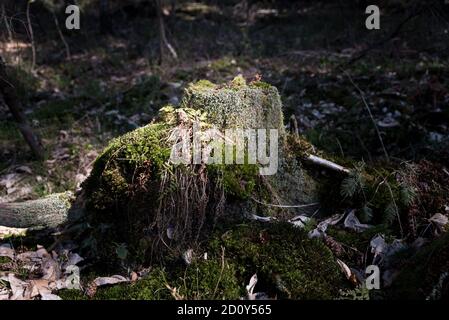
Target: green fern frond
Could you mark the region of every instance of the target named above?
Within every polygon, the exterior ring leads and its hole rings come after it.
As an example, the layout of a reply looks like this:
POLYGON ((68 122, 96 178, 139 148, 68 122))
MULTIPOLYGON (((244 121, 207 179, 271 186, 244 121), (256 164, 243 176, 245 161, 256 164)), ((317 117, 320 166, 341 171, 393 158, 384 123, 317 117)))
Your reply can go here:
POLYGON ((386 206, 384 214, 384 221, 387 225, 391 225, 397 219, 398 215, 398 209, 396 204, 392 201, 386 206))
POLYGON ((367 205, 366 205, 361 209, 360 218, 362 221, 362 222, 366 223, 371 221, 373 216, 373 210, 367 205))
POLYGON ((400 194, 400 200, 402 204, 406 206, 410 206, 412 204, 416 197, 416 192, 414 188, 408 185, 404 185, 401 187, 400 194))
POLYGON ((365 180, 363 174, 365 163, 361 162, 356 165, 354 169, 350 171, 349 175, 342 181, 341 185, 340 194, 344 197, 352 197, 361 192, 365 189, 365 180))

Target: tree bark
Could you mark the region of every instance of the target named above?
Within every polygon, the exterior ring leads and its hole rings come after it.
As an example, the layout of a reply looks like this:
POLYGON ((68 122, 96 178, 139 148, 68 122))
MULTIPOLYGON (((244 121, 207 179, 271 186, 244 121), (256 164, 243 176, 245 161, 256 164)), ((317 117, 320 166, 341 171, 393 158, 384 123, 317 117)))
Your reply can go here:
POLYGON ((28 123, 22 110, 22 105, 18 97, 14 86, 9 79, 7 74, 6 69, 4 62, 0 55, 0 93, 3 97, 5 103, 8 107, 18 125, 19 129, 35 156, 39 159, 44 159, 44 150, 42 146, 41 142, 39 138, 33 131, 31 127, 28 123))
POLYGON ((0 204, 0 225, 5 227, 18 228, 34 228, 38 227, 47 228, 55 228, 66 223, 75 221, 83 215, 82 207, 73 204, 73 195, 70 191, 65 193, 53 194, 37 200, 33 200, 22 202, 0 204))

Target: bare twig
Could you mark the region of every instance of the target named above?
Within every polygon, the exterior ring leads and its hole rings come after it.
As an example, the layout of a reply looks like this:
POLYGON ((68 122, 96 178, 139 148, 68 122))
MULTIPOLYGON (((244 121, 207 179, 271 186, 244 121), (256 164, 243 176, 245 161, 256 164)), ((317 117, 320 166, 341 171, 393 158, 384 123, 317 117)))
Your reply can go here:
POLYGON ((330 170, 335 171, 342 173, 347 174, 351 171, 350 170, 344 167, 333 162, 317 156, 315 155, 308 155, 306 159, 305 160, 315 165, 323 167, 330 170))
POLYGON ((55 24, 56 27, 59 35, 65 47, 66 55, 66 56, 69 61, 71 59, 71 55, 70 48, 64 36, 60 27, 58 19, 56 14, 54 10, 51 10, 55 24))
POLYGON ((167 48, 174 59, 175 59, 179 58, 175 50, 172 45, 171 45, 167 39, 165 31, 165 27, 163 18, 162 5, 161 0, 155 0, 157 12, 159 27, 160 55, 159 60, 160 58, 160 62, 162 62, 164 55, 164 48, 167 48))
POLYGON ((7 13, 6 10, 5 5, 6 4, 2 3, 2 16, 4 24, 8 34, 8 38, 9 42, 11 42, 13 41, 13 37, 10 24, 8 21, 7 13))
POLYGON ((343 71, 348 77, 350 81, 356 89, 358 91, 363 103, 366 108, 374 126, 380 142, 386 159, 388 161, 390 161, 390 158, 386 149, 379 129, 377 125, 371 110, 366 100, 364 92, 360 89, 360 88, 353 80, 349 73, 344 70, 343 71))
POLYGON ((36 50, 35 45, 34 34, 30 16, 30 5, 32 1, 30 0, 28 0, 27 3, 26 13, 28 28, 29 33, 30 37, 32 53, 32 61, 31 70, 34 71, 36 64, 36 50))
POLYGON ((267 203, 260 201, 253 197, 251 197, 252 200, 262 205, 270 207, 285 208, 304 208, 308 207, 315 206, 319 205, 319 203, 315 203, 296 205, 286 205, 278 204, 280 205, 267 203))
POLYGON ((215 299, 216 294, 218 290, 219 285, 222 279, 223 274, 225 267, 225 249, 222 245, 221 250, 222 248, 221 262, 222 264, 220 273, 219 278, 215 287, 212 298, 215 299))
POLYGON ((297 120, 295 115, 292 115, 290 118, 290 129, 291 133, 298 137, 299 135, 299 129, 297 120))

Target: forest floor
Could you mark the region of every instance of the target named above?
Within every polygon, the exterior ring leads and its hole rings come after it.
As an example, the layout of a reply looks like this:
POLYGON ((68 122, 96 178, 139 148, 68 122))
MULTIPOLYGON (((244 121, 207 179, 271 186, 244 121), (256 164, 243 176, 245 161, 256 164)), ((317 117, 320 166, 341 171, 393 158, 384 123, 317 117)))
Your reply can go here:
MULTIPOLYGON (((255 6, 247 17, 238 7, 220 7, 195 3, 178 5, 175 17, 166 16, 169 38, 179 54, 178 60, 167 57, 161 66, 157 64, 158 43, 155 19, 137 15, 131 20, 117 18, 115 26, 109 35, 97 33, 93 22, 86 23, 86 29, 67 37, 72 53, 71 60, 66 59, 55 30, 45 31, 37 28, 37 67, 30 72, 30 46, 26 38, 18 33, 11 42, 5 40, 0 47, 2 56, 6 57, 22 86, 19 90, 25 106, 27 116, 38 134, 42 137, 47 154, 44 162, 34 160, 7 110, 0 105, 0 203, 33 199, 57 192, 77 189, 90 173, 93 162, 111 138, 151 122, 161 107, 167 104, 178 104, 186 84, 201 79, 221 83, 233 79, 238 73, 249 79, 259 77, 278 88, 282 99, 286 120, 293 114, 298 121, 300 133, 314 145, 342 163, 362 161, 366 163, 393 167, 405 162, 429 161, 436 175, 445 175, 449 180, 449 108, 449 59, 442 49, 448 42, 448 26, 436 16, 417 18, 392 40, 386 31, 367 31, 364 27, 364 12, 322 5, 284 9, 255 6), (377 38, 387 38, 384 45, 370 51, 367 56, 349 65, 344 63, 377 38), (422 26, 427 24, 436 29, 426 37, 422 26)), ((385 19, 385 30, 393 30, 402 15, 385 19)))

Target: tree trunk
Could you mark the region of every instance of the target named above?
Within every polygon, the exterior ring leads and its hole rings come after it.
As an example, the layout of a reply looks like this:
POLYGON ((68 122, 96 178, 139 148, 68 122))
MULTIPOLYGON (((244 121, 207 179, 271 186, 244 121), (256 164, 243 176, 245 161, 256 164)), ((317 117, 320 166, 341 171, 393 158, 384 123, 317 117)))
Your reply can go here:
POLYGON ((14 85, 10 82, 7 74, 6 69, 4 62, 0 55, 0 93, 3 97, 5 103, 8 107, 18 125, 20 131, 33 152, 37 158, 42 159, 44 156, 44 151, 41 142, 39 138, 33 131, 31 127, 28 123, 22 111, 22 106, 20 101, 17 96, 14 85))
POLYGON ((72 202, 73 196, 72 192, 64 192, 66 193, 53 194, 41 199, 15 203, 10 203, 0 204, 0 225, 5 227, 20 228, 33 228, 37 227, 50 228, 55 228, 68 222, 76 221, 82 214, 82 209, 78 206, 74 206, 72 202))

